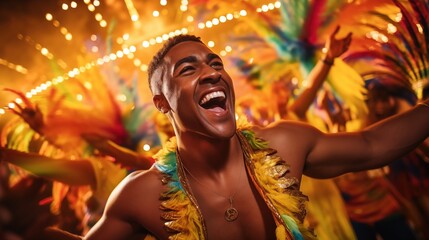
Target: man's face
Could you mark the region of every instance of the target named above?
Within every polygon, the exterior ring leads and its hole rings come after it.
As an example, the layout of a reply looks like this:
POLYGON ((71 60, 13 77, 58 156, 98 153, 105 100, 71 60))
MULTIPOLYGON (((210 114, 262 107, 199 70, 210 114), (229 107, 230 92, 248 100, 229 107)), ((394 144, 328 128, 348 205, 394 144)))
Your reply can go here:
POLYGON ((162 86, 162 91, 170 107, 170 113, 176 127, 178 134, 197 134, 212 138, 230 138, 235 132, 235 124, 234 93, 231 79, 225 70, 221 59, 202 43, 196 42, 189 41, 180 43, 169 50, 164 59, 165 69, 164 80, 162 86))

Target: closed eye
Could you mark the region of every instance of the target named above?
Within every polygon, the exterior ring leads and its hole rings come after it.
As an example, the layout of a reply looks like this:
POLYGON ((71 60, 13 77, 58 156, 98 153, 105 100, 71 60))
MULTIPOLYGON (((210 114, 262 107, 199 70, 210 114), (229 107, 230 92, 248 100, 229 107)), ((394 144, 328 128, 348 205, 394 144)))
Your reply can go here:
POLYGON ((223 69, 223 63, 220 61, 215 61, 210 64, 211 66, 212 67, 217 70, 219 70, 223 69))
POLYGON ((190 71, 194 70, 194 67, 190 66, 186 66, 184 67, 180 70, 179 75, 183 74, 190 71))

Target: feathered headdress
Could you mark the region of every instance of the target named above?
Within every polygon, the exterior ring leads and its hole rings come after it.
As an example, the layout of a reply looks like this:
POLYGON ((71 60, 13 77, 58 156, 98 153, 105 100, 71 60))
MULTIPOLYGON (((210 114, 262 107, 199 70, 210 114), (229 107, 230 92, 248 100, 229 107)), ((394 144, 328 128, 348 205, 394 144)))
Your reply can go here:
POLYGON ((395 12, 390 14, 379 11, 372 11, 368 14, 383 24, 376 25, 369 23, 361 23, 371 29, 365 37, 370 40, 366 42, 365 49, 355 51, 345 59, 349 62, 356 62, 360 61, 369 62, 371 67, 361 73, 366 78, 387 78, 415 91, 420 99, 422 96, 423 87, 429 83, 429 0, 413 0, 405 1, 392 0, 396 7, 395 12))
MULTIPOLYGON (((254 34, 232 37, 234 42, 241 44, 234 49, 240 49, 239 56, 234 55, 231 59, 242 71, 254 86, 260 89, 285 76, 293 76, 300 81, 300 86, 306 85, 305 80, 319 58, 327 36, 337 25, 342 25, 353 22, 350 14, 353 10, 353 16, 358 16, 379 5, 385 5, 387 1, 327 1, 323 0, 313 1, 303 1, 294 0, 290 1, 280 1, 278 14, 264 12, 250 4, 246 4, 250 16, 243 19, 247 25, 252 27, 254 34)), ((332 92, 339 99, 349 107, 353 116, 358 117, 366 113, 366 107, 364 103, 364 84, 362 78, 356 71, 338 58, 328 76, 327 83, 325 89, 332 92)))

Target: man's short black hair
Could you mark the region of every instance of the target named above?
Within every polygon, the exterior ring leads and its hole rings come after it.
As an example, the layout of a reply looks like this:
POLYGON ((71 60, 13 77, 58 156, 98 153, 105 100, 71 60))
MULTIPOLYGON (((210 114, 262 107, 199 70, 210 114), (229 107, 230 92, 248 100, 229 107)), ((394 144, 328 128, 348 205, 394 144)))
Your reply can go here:
POLYGON ((174 37, 169 39, 163 46, 154 56, 149 64, 148 71, 148 76, 149 86, 152 92, 153 92, 152 86, 153 84, 152 77, 154 72, 159 68, 162 63, 165 56, 171 48, 178 44, 182 42, 189 41, 191 41, 203 43, 200 38, 194 35, 178 35, 174 37))

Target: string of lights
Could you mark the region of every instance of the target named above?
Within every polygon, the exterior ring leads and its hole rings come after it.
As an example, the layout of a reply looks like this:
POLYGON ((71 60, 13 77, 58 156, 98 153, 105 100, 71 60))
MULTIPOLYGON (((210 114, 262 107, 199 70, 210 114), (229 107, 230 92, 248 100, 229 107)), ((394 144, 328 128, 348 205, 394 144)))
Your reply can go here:
MULTIPOLYGON (((129 39, 129 34, 126 33, 121 36, 123 37, 116 40, 118 44, 122 43, 122 48, 115 52, 98 58, 81 66, 73 68, 63 75, 55 77, 24 93, 28 99, 46 90, 52 86, 59 84, 69 79, 77 77, 82 73, 91 69, 96 66, 100 66, 106 63, 120 59, 125 56, 132 60, 134 65, 144 72, 147 71, 148 66, 146 63, 142 63, 140 59, 134 58, 136 51, 145 49, 155 45, 160 44, 177 35, 190 33, 196 30, 191 26, 187 26, 143 40, 137 44, 128 46, 124 43, 129 39)), ((227 22, 235 20, 247 16, 247 12, 244 8, 240 10, 232 12, 219 16, 215 17, 210 20, 202 21, 197 24, 198 30, 210 29, 227 22)), ((71 40, 72 36, 65 27, 60 27, 59 21, 54 19, 52 14, 48 13, 44 16, 56 27, 58 27, 67 40, 71 40)), ((135 22, 139 20, 138 13, 131 0, 125 0, 127 8, 131 17, 131 21, 135 22)), ((280 1, 264 5, 256 9, 257 12, 267 12, 275 9, 281 6, 280 1)), ((100 2, 97 0, 92 1, 88 0, 84 0, 89 12, 95 12, 96 7, 100 6, 100 2)), ((19 103, 23 100, 18 98, 1 108, 0 115, 5 114, 5 110, 15 108, 15 103, 19 103)), ((100 13, 95 13, 95 18, 99 23, 100 27, 105 28, 109 24, 103 18, 100 13)), ((37 44, 37 48, 48 58, 54 57, 47 49, 37 44)), ((70 4, 62 3, 62 9, 66 10, 77 7, 77 3, 73 1, 70 4)), ((184 12, 188 10, 188 0, 181 0, 180 10, 184 12)), ((219 52, 223 56, 232 51, 231 46, 225 46, 225 48, 219 52)), ((208 46, 213 47, 216 43, 213 41, 208 41, 208 46)), ((168 4, 166 0, 161 0, 160 5, 164 6, 168 4)), ((95 41, 97 36, 92 34, 91 40, 95 41)), ((187 18, 188 22, 193 22, 194 18, 187 18)), ((155 17, 159 16, 159 11, 157 15, 154 10, 153 15, 155 17)), ((93 48, 92 51, 96 52, 97 50, 93 48)))

